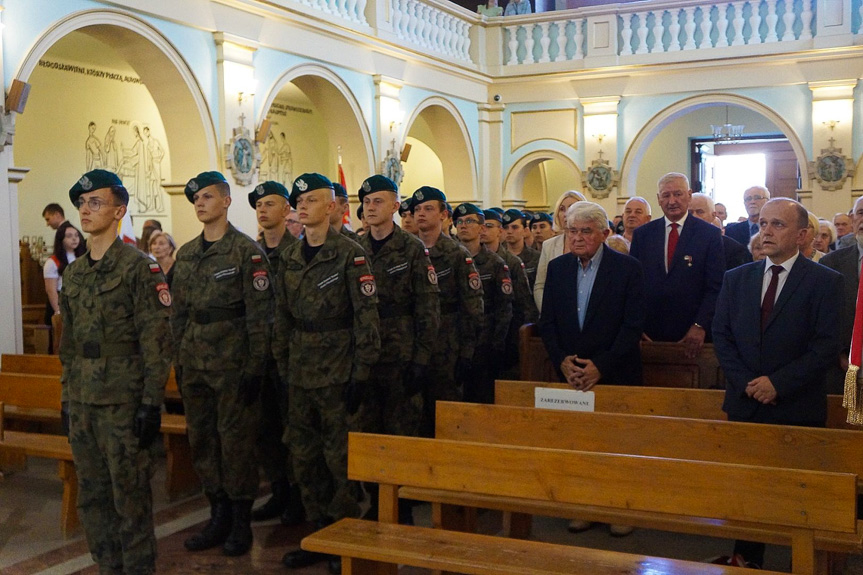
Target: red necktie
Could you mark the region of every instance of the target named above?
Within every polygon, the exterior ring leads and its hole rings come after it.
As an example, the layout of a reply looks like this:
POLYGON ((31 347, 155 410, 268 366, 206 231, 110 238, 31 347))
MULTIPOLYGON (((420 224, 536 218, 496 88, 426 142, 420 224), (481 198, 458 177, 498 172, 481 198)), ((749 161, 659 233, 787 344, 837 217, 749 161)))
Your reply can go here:
POLYGON ((783 268, 782 266, 776 265, 770 267, 772 276, 761 305, 761 328, 763 332, 774 307, 778 283, 779 275, 783 268))
POLYGON ((671 230, 668 237, 667 258, 667 270, 670 270, 674 254, 679 237, 679 234, 677 229, 679 225, 678 223, 671 223, 671 230))

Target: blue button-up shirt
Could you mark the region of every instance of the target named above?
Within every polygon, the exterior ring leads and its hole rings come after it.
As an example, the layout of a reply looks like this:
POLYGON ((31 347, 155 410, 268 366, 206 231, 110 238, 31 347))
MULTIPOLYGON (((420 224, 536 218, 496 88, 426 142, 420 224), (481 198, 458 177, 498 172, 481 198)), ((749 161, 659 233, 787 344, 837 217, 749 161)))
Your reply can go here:
POLYGON ((584 328, 585 317, 590 297, 602 256, 604 247, 600 247, 591 259, 587 261, 587 266, 583 266, 583 261, 579 260, 577 284, 577 309, 580 329, 584 328))

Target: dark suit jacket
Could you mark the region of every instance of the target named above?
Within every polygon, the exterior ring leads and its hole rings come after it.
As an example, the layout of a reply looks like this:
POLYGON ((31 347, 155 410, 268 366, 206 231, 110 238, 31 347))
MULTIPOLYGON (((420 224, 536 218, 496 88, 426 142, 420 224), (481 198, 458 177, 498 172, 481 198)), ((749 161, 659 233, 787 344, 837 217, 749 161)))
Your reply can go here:
POLYGON ((665 272, 665 219, 660 217, 634 230, 630 254, 641 262, 645 280, 647 313, 644 332, 654 341, 679 341, 693 324, 697 323, 705 329, 709 338, 716 299, 720 289, 725 268, 724 254, 720 230, 716 227, 690 215, 683 226, 669 273, 665 272))
MULTIPOLYGON (((856 242, 852 246, 840 249, 823 256, 819 263, 842 274, 844 282, 840 323, 840 355, 847 356, 849 352, 855 314, 859 275, 858 250, 856 242)), ((844 378, 845 374, 837 360, 831 368, 828 378, 828 393, 840 394, 844 392, 844 378)))
POLYGON ((745 246, 747 250, 751 239, 750 228, 749 229, 750 223, 747 219, 747 221, 728 224, 725 229, 725 236, 730 238, 745 246))
POLYGON ((841 275, 819 264, 811 262, 801 255, 793 265, 762 335, 760 324, 762 283, 766 260, 745 265, 727 272, 717 305, 713 329, 715 350, 726 379, 726 391, 723 409, 731 420, 764 423, 824 426, 827 414, 825 380, 825 372, 836 359, 839 349, 838 326, 843 279, 841 275), (746 396, 745 389, 748 382, 760 376, 768 376, 777 391, 776 405, 765 405, 746 396))
POLYGON ((569 252, 550 261, 548 267, 539 328, 551 361, 558 369, 565 356, 576 354, 594 362, 602 375, 600 384, 642 385, 642 369, 639 343, 644 321, 644 288, 641 265, 634 259, 602 245, 603 253, 589 300, 583 330, 579 326, 577 304, 578 258, 569 252))
POLYGON ((723 246, 725 257, 725 271, 729 270, 747 263, 752 262, 752 256, 748 249, 741 244, 727 236, 722 236, 723 246))

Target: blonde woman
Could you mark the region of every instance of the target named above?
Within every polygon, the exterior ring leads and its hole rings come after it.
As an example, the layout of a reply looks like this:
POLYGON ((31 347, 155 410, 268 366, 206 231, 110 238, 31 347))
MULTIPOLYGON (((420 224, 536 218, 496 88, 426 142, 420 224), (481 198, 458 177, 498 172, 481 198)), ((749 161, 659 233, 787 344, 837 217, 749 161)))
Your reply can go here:
POLYGON ((565 228, 565 215, 568 208, 578 202, 586 199, 582 193, 572 190, 563 193, 557 201, 553 213, 553 229, 556 235, 543 242, 540 258, 537 267, 537 272, 533 295, 538 311, 542 309, 542 298, 544 290, 548 264, 550 260, 563 254, 565 246, 564 232, 565 228))

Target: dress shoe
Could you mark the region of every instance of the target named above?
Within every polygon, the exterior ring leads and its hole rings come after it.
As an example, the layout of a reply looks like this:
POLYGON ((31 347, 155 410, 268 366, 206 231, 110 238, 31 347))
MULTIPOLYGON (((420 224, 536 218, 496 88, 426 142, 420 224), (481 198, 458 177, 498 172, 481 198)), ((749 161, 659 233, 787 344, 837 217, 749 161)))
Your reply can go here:
POLYGON ((610 535, 614 537, 623 537, 627 536, 633 532, 634 528, 631 526, 611 524, 610 526, 610 535))
POLYGON ((325 554, 312 552, 301 549, 297 549, 284 555, 282 559, 282 564, 289 568, 302 568, 321 562, 329 557, 325 554))
POLYGON ((579 520, 575 519, 570 522, 567 528, 568 531, 572 533, 579 533, 588 530, 593 526, 593 522, 583 520, 579 520))

